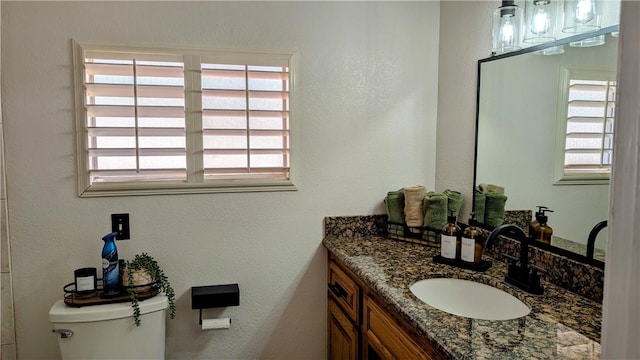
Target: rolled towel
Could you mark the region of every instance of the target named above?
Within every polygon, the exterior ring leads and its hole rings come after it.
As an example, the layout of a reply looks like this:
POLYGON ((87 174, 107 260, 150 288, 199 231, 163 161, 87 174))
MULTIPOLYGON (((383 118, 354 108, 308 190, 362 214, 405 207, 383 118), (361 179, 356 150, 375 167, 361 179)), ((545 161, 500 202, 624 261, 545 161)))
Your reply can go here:
POLYGON ((442 193, 428 192, 423 202, 424 218, 424 226, 436 229, 442 229, 447 224, 448 202, 448 197, 442 193))
POLYGON ((474 191, 475 196, 474 201, 473 211, 476 216, 476 220, 480 223, 485 223, 485 210, 486 198, 486 194, 480 190, 476 188, 474 191))
POLYGON ((485 192, 486 199, 485 206, 485 215, 484 224, 495 227, 502 225, 504 221, 505 209, 505 204, 507 200, 507 196, 506 195, 493 192, 485 192))
POLYGON ((490 184, 479 184, 478 186, 482 192, 493 192, 501 194, 504 194, 505 190, 504 187, 498 185, 490 184))
POLYGON ((402 189, 395 191, 390 191, 385 198, 385 207, 388 217, 388 221, 391 222, 401 224, 404 222, 404 191, 402 189))
POLYGON ((453 211, 453 215, 457 217, 458 217, 461 207, 462 207, 463 197, 461 193, 457 191, 448 189, 443 192, 448 198, 448 212, 449 212, 453 211))
POLYGON ((407 226, 412 227, 421 227, 424 221, 423 214, 423 201, 426 194, 426 188, 420 184, 416 186, 403 188, 405 201, 404 208, 405 221, 407 226))

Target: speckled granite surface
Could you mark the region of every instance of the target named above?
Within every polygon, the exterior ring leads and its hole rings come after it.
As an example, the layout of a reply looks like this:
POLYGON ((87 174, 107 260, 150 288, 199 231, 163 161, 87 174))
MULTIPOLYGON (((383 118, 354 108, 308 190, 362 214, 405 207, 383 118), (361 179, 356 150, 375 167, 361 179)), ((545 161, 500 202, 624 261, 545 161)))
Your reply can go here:
POLYGON ((548 282, 544 282, 545 294, 541 296, 532 296, 503 282, 506 268, 500 261, 493 261, 493 267, 482 273, 434 263, 431 258, 438 254, 438 248, 393 240, 376 234, 356 234, 349 236, 336 230, 336 234, 327 234, 323 241, 324 246, 337 257, 422 334, 442 350, 457 359, 599 359, 600 345, 601 304, 582 297, 548 282), (452 315, 427 305, 415 297, 409 290, 410 285, 417 281, 432 277, 449 277, 466 279, 488 284, 510 293, 528 305, 532 310, 530 314, 518 319, 503 321, 478 320, 452 315))
MULTIPOLYGON (((544 249, 530 246, 529 251, 530 262, 541 268, 546 270, 545 279, 577 294, 600 303, 602 302, 604 285, 604 269, 582 263, 544 249)), ((372 235, 387 236, 387 215, 368 215, 366 216, 353 216, 325 217, 324 222, 324 236, 348 237, 360 235, 372 235)), ((520 242, 500 236, 492 248, 486 254, 504 262, 503 255, 519 256, 520 242)), ((489 231, 482 229, 477 229, 488 237, 489 231)))

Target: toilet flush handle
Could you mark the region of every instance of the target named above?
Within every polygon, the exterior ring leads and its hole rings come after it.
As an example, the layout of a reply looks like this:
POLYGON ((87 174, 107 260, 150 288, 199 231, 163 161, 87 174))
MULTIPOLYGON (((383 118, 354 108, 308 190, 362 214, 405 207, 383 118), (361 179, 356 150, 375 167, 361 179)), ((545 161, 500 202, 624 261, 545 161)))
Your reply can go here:
POLYGON ((73 331, 69 329, 53 329, 52 332, 60 334, 60 337, 63 338, 69 338, 73 336, 73 331))

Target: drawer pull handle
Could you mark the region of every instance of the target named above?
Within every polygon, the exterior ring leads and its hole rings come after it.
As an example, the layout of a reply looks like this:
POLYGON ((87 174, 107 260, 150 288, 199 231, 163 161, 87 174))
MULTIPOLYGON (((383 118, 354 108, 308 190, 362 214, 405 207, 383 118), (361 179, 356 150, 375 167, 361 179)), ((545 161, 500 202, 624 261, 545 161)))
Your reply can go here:
POLYGON ((333 284, 329 284, 329 286, 328 286, 334 294, 340 298, 341 297, 346 298, 347 296, 347 292, 337 283, 333 284))

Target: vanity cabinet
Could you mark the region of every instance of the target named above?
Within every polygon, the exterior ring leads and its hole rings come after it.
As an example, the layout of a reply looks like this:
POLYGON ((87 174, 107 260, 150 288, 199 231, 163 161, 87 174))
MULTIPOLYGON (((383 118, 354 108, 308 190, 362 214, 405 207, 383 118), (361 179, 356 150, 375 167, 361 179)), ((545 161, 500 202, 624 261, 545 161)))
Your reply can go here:
POLYGON ((333 254, 329 253, 328 271, 328 359, 443 359, 448 358, 439 351, 427 340, 418 334, 416 330, 401 317, 381 298, 340 262, 333 254))

